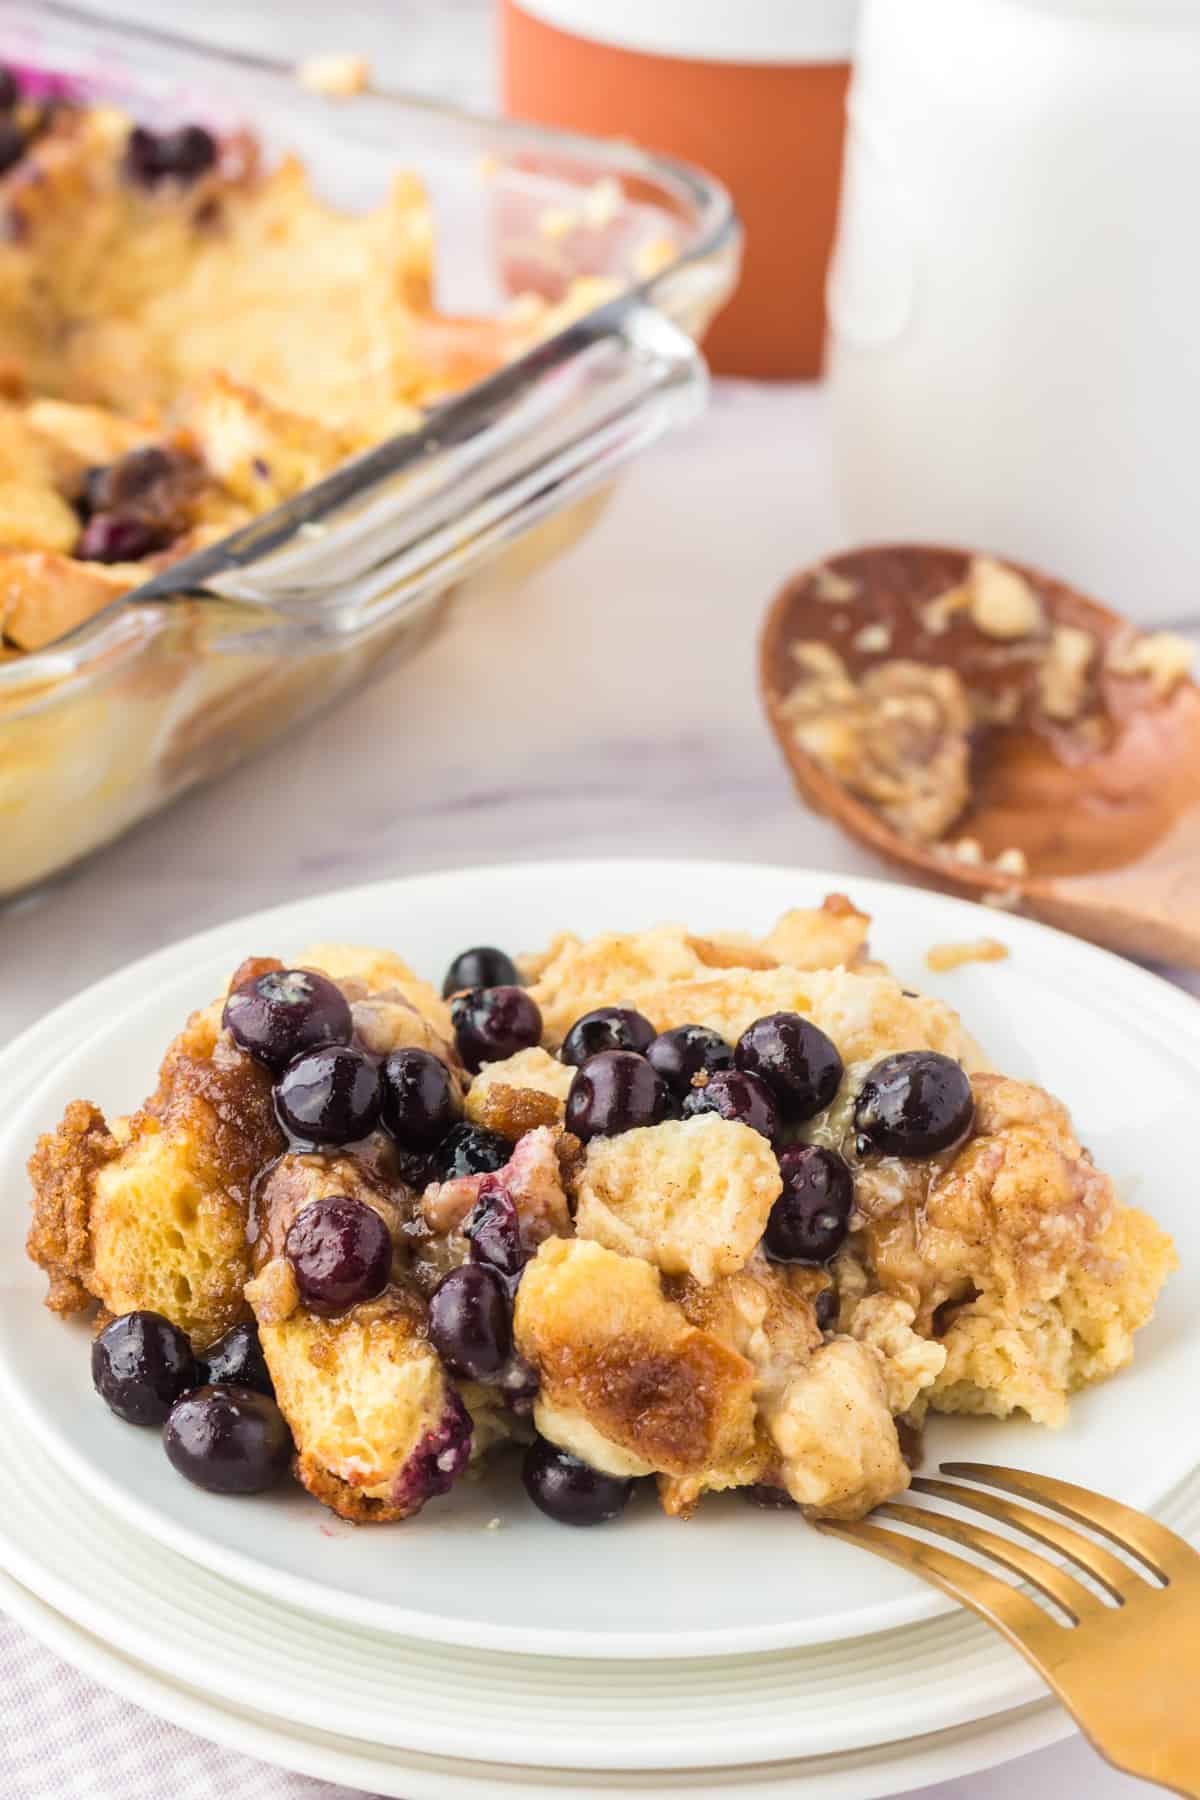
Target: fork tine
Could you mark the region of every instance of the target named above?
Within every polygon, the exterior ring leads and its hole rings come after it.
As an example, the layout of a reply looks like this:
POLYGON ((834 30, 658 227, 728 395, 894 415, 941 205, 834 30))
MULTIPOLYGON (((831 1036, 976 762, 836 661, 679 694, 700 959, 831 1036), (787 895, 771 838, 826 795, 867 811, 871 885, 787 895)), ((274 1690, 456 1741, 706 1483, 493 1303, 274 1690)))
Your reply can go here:
POLYGON ((940 1512, 899 1503, 884 1503, 874 1509, 874 1516, 889 1519, 948 1538, 992 1560, 1025 1580, 1068 1615, 1073 1624, 1079 1624, 1084 1618, 1110 1610, 1071 1574, 1051 1563, 1038 1553, 973 1523, 940 1512))
POLYGON ((1131 1585, 1141 1580, 1128 1566, 1102 1547, 1058 1521, 982 1489, 928 1477, 914 1476, 910 1485, 913 1491, 948 1500, 958 1506, 985 1514, 1010 1525, 1065 1556, 1085 1571, 1116 1600, 1125 1600, 1131 1585))
POLYGON ((1154 1573, 1167 1580, 1173 1567, 1194 1570, 1198 1555, 1182 1538, 1142 1513, 1079 1486, 1048 1476, 981 1463, 956 1462, 940 1464, 941 1473, 993 1485, 1044 1505, 1090 1527, 1136 1557, 1154 1573))
POLYGON ((827 1520, 814 1522, 818 1531, 841 1538, 871 1550, 902 1567, 912 1570, 971 1608, 1004 1633, 1016 1647, 1034 1661, 1033 1645, 1045 1641, 1046 1632, 1065 1634, 1063 1629, 1029 1597, 960 1557, 912 1537, 863 1521, 853 1522, 827 1520))

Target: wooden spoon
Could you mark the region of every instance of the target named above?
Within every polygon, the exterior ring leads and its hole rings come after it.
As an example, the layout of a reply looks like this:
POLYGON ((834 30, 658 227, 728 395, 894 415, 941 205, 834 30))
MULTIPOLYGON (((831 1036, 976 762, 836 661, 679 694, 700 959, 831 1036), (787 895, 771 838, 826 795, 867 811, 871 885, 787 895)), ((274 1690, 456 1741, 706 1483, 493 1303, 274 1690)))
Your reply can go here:
POLYGON ((1120 616, 1065 585, 1022 565, 1005 563, 1031 590, 1042 621, 1015 638, 980 629, 971 597, 976 560, 961 550, 916 545, 871 547, 833 558, 789 580, 769 609, 761 644, 761 675, 767 712, 802 798, 882 856, 932 886, 1005 905, 1125 953, 1200 969, 1200 689, 1184 676, 1165 686, 1148 674, 1118 672, 1105 661, 1140 635, 1120 616), (795 646, 814 642, 834 649, 854 682, 895 658, 953 670, 965 684, 976 720, 969 733, 969 799, 937 844, 911 837, 796 741, 796 690, 808 678, 795 646), (1093 638, 1076 717, 1052 719, 1043 708, 1046 655, 1061 628, 1093 638))

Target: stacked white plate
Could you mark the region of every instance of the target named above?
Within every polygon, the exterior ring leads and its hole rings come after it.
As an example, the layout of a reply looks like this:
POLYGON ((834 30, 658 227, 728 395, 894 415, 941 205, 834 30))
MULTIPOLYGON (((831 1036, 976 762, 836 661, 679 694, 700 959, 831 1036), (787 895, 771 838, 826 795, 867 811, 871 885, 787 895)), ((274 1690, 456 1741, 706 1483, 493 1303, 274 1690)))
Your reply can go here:
MULTIPOLYGON (((864 1800, 984 1766, 1064 1735, 1069 1725, 1019 1658, 984 1627, 899 1570, 730 1496, 706 1504, 688 1525, 668 1522, 644 1496, 617 1525, 585 1533, 554 1526, 529 1507, 510 1465, 395 1529, 351 1528, 295 1490, 241 1500, 215 1498, 183 1483, 167 1465, 156 1435, 120 1425, 90 1391, 87 1325, 53 1319, 39 1304, 43 1282, 24 1257, 25 1159, 36 1135, 80 1094, 121 1113, 150 1089, 163 1048, 190 1008, 209 1000, 246 954, 295 956, 312 940, 389 944, 434 978, 466 943, 536 946, 565 925, 585 933, 686 915, 697 928, 764 930, 787 906, 819 903, 831 878, 793 870, 708 864, 596 863, 463 871, 324 896, 218 928, 124 970, 50 1016, 0 1057, 5 1106, 0 1234, 0 1604, 67 1659, 148 1708, 228 1745, 352 1786, 416 1800, 490 1792, 781 1794, 795 1790, 864 1800)), ((981 1421, 938 1421, 929 1433, 928 1458, 974 1457, 1063 1474, 1155 1512, 1183 1532, 1200 1536, 1200 1451, 1175 1398, 1196 1392, 1200 1341, 1191 1270, 1200 1265, 1200 1219, 1190 1199, 1200 1012, 1192 998, 1098 950, 1018 919, 988 919, 1012 957, 934 977, 922 960, 930 943, 979 936, 981 914, 963 902, 857 879, 853 897, 875 914, 872 947, 902 975, 956 1004, 998 1065, 1065 1096, 1097 1161, 1176 1233, 1183 1262, 1130 1371, 1078 1399, 1063 1433, 981 1421)))

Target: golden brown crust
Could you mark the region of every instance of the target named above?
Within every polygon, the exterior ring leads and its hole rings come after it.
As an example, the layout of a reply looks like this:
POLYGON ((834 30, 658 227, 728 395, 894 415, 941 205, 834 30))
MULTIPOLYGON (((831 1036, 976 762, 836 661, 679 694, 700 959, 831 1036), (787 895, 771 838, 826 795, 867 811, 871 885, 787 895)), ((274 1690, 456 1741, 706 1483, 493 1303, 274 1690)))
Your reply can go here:
POLYGON ((563 1109, 554 1096, 528 1088, 519 1088, 498 1084, 487 1089, 473 1110, 475 1121, 485 1128, 514 1142, 527 1132, 542 1126, 554 1126, 560 1121, 563 1109))
POLYGON ((743 1461, 753 1439, 753 1365, 704 1331, 691 1326, 680 1309, 663 1297, 658 1274, 649 1264, 583 1240, 550 1239, 526 1269, 517 1298, 515 1329, 517 1346, 539 1372, 545 1397, 556 1407, 583 1414, 592 1428, 663 1473, 685 1476, 743 1461))
MULTIPOLYGON (((196 1014, 168 1052, 160 1073, 160 1085, 144 1110, 167 1129, 185 1117, 199 1124, 210 1169, 226 1190, 247 1208, 254 1176, 286 1147, 274 1110, 270 1072, 226 1041, 220 1042, 220 1054, 202 1052, 205 1014, 196 1014)), ((142 1114, 130 1121, 135 1136, 142 1114)))
POLYGON ((118 1155, 118 1147, 99 1108, 82 1100, 69 1104, 56 1131, 42 1135, 27 1165, 32 1184, 32 1221, 27 1239, 27 1253, 47 1274, 50 1286, 44 1302, 50 1310, 66 1314, 85 1309, 94 1301, 86 1280, 91 1258, 90 1217, 92 1186, 96 1173, 118 1155))
POLYGON ((335 1475, 311 1454, 298 1454, 293 1458, 292 1471, 295 1477, 308 1492, 338 1516, 353 1523, 363 1524, 400 1522, 421 1510, 422 1503, 418 1498, 402 1505, 368 1496, 335 1475))

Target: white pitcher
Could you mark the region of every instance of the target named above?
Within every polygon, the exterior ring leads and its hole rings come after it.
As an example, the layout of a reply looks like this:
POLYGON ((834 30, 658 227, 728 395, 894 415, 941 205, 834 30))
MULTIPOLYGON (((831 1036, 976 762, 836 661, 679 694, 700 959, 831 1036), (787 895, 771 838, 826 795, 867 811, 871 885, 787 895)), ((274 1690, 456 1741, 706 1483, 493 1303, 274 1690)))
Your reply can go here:
POLYGON ((915 539, 974 545, 1041 564, 1147 623, 1200 619, 1200 6, 1197 0, 868 0, 851 96, 848 158, 839 239, 829 287, 834 433, 848 540, 915 539))

